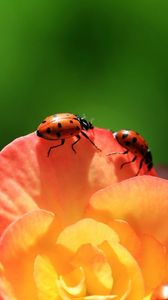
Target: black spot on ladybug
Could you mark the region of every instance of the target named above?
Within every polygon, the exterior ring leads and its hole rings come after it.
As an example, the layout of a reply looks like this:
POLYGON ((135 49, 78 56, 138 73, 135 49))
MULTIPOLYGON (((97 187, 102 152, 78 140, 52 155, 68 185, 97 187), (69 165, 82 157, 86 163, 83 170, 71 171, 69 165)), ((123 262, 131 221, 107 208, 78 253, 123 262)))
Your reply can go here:
POLYGON ((152 160, 152 155, 150 150, 148 149, 147 153, 148 159, 152 160))
POLYGON ((125 139, 128 135, 128 133, 123 133, 122 135, 122 139, 125 139))
POLYGON ((51 130, 49 126, 46 131, 49 135, 51 132, 51 130))
POLYGON ((58 128, 62 128, 62 124, 60 123, 58 123, 58 128))
POLYGON ((144 158, 146 164, 148 164, 152 162, 152 155, 150 150, 148 149, 149 150, 145 153, 144 158))
POLYGON ((61 136, 61 132, 57 132, 56 134, 59 139, 61 136))
POLYGON ((76 126, 76 130, 80 130, 80 127, 78 126, 76 126))
POLYGON ((46 123, 46 120, 45 120, 41 123, 46 123))
POLYGON ((126 141, 125 144, 126 146, 130 146, 132 144, 128 141, 126 141))
POLYGON ((145 152, 144 151, 142 148, 140 152, 142 156, 143 156, 145 152))
POLYGON ((73 123, 73 120, 70 120, 70 123, 73 123))
POLYGON ((39 130, 36 131, 37 136, 42 137, 42 136, 39 130))
POLYGON ((151 163, 148 164, 148 171, 150 171, 152 169, 153 165, 152 161, 151 163))
POLYGON ((137 138, 135 137, 132 138, 132 143, 136 143, 137 142, 137 138))

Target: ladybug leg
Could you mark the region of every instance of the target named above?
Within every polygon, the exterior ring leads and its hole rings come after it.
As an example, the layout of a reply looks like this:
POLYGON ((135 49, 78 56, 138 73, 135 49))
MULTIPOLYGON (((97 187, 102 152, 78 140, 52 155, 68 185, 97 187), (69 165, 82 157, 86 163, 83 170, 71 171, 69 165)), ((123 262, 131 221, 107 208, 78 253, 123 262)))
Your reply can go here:
POLYGON ((58 147, 63 145, 65 141, 64 139, 61 139, 61 143, 57 145, 53 146, 50 147, 48 151, 48 157, 49 157, 51 150, 58 147))
POLYGON ((79 142, 80 138, 81 138, 80 135, 75 136, 77 137, 77 140, 71 145, 72 149, 74 152, 75 154, 76 152, 75 148, 74 150, 74 145, 79 142))
POLYGON ((99 151, 103 151, 101 149, 97 147, 95 143, 89 138, 85 132, 81 131, 81 134, 92 143, 92 145, 99 151))
POLYGON ((138 171, 135 176, 138 176, 143 164, 144 160, 144 158, 143 158, 140 160, 139 167, 138 171))
POLYGON ((129 164, 133 162, 135 162, 136 158, 137 160, 137 155, 136 157, 135 155, 131 161, 123 162, 125 163, 121 164, 120 169, 123 168, 124 165, 129 164))
POLYGON ((123 152, 113 152, 109 154, 106 154, 106 156, 109 156, 115 154, 128 154, 129 151, 127 150, 123 152))

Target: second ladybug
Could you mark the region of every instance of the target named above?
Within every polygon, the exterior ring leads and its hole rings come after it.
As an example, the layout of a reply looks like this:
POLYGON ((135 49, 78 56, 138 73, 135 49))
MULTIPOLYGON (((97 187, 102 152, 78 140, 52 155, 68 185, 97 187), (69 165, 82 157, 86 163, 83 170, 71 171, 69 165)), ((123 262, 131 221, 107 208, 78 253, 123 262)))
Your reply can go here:
POLYGON ((55 114, 46 118, 42 122, 38 127, 36 132, 38 136, 44 139, 51 140, 60 140, 61 142, 60 144, 53 146, 50 147, 48 151, 48 157, 50 154, 51 150, 58 147, 63 145, 65 143, 65 139, 70 138, 76 136, 77 139, 72 143, 72 149, 76 154, 76 151, 74 147, 78 142, 81 138, 80 134, 81 134, 90 141, 90 142, 96 149, 100 151, 100 150, 95 144, 83 130, 87 131, 94 128, 91 122, 88 121, 82 117, 69 113, 58 113, 60 114, 55 114))
POLYGON ((119 144, 126 149, 124 152, 114 152, 106 155, 119 154, 126 154, 130 151, 134 155, 131 161, 123 162, 125 163, 121 164, 121 168, 125 165, 136 161, 137 157, 141 157, 138 170, 136 174, 136 176, 138 175, 142 167, 143 163, 147 166, 147 171, 149 171, 152 169, 153 165, 152 159, 152 155, 147 143, 143 137, 139 134, 136 132, 132 130, 127 130, 123 129, 113 133, 113 135, 119 144))

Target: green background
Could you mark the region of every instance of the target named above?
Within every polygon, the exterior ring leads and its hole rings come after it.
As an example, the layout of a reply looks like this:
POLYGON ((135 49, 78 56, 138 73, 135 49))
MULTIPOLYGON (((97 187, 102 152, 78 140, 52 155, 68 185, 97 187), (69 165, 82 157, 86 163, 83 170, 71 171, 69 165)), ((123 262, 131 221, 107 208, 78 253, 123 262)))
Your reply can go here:
POLYGON ((168 144, 168 81, 168 1, 158 0, 125 1, 115 0, 89 1, 71 0, 23 0, 0 0, 0 79, 1 129, 0 144, 1 148, 15 138, 35 130, 45 116, 58 112, 70 112, 81 115, 85 114, 87 119, 93 121, 94 125, 115 130, 122 128, 134 129, 142 134, 148 141, 154 157, 154 162, 168 164, 167 148, 168 144))

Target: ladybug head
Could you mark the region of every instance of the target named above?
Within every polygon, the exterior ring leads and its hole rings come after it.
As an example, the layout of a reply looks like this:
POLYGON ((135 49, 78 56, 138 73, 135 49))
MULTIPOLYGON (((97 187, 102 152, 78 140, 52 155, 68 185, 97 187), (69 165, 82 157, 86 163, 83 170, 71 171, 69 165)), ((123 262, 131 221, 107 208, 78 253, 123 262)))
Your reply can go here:
POLYGON ((82 129, 86 130, 93 129, 94 128, 93 124, 89 121, 88 121, 82 117, 81 117, 77 115, 76 116, 81 125, 82 129))

